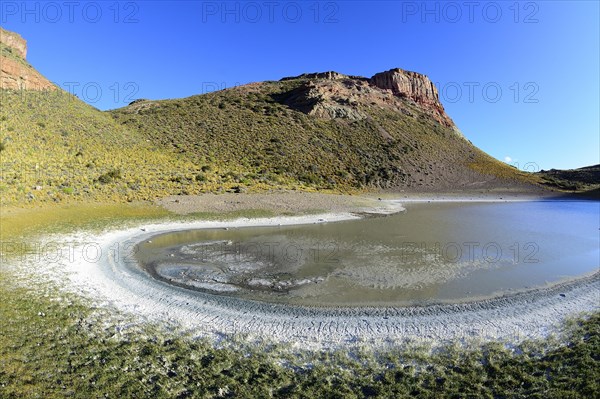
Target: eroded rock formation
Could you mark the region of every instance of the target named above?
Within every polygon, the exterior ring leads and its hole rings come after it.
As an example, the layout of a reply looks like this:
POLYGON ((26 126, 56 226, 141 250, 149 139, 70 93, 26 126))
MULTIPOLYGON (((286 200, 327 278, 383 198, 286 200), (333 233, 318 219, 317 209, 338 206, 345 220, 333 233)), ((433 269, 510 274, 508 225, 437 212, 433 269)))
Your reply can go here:
POLYGON ((435 86, 426 75, 397 68, 384 72, 378 73, 369 79, 370 84, 384 90, 390 90, 394 95, 412 100, 424 108, 433 111, 434 115, 438 121, 448 126, 454 125, 451 119, 447 116, 443 107, 439 100, 438 92, 435 86))
POLYGON ((436 87, 426 75, 397 68, 384 72, 378 73, 370 78, 346 75, 332 71, 306 74, 294 77, 283 78, 282 81, 294 79, 305 79, 309 81, 302 86, 289 93, 288 97, 283 100, 285 104, 302 112, 324 118, 342 118, 354 120, 366 118, 366 114, 360 108, 374 106, 390 108, 406 113, 411 111, 407 110, 406 102, 416 105, 424 112, 430 115, 441 124, 448 127, 454 127, 454 123, 446 113, 443 106, 440 102, 436 87))
POLYGON ((26 62, 27 47, 26 42, 20 35, 0 28, 0 89, 23 90, 54 90, 56 87, 26 62))

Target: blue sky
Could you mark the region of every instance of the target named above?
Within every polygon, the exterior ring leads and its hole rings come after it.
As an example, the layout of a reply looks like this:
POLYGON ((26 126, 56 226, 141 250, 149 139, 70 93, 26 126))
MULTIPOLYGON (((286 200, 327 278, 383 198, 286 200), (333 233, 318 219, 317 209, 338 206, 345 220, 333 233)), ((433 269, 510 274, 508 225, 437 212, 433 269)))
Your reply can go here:
POLYGON ((493 156, 523 169, 575 168, 600 162, 599 2, 595 1, 456 1, 444 2, 400 1, 257 1, 235 2, 209 1, 73 1, 26 2, 3 0, 0 4, 0 26, 18 32, 28 41, 28 61, 52 81, 101 109, 118 108, 137 98, 157 99, 183 97, 254 81, 273 80, 306 72, 334 70, 342 73, 366 76, 397 67, 424 73, 436 83, 446 110, 466 136, 476 145, 493 156))

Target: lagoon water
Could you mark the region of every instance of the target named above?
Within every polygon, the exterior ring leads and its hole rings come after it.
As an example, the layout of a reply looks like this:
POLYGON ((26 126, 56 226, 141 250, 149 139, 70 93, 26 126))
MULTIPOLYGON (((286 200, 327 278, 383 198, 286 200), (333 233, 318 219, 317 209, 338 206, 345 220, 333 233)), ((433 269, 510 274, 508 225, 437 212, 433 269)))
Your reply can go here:
POLYGON ((600 264, 600 203, 592 201, 534 201, 497 203, 459 202, 408 203, 405 212, 385 217, 375 217, 341 222, 291 226, 192 230, 161 234, 139 244, 136 256, 143 268, 156 278, 174 285, 204 292, 262 301, 317 306, 402 306, 466 301, 526 290, 597 271, 600 264))

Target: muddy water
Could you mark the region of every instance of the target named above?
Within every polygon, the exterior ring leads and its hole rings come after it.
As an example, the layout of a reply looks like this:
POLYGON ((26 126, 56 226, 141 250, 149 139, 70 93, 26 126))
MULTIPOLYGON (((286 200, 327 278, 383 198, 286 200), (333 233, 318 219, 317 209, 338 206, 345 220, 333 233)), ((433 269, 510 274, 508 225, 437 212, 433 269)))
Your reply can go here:
POLYGON ((195 230, 162 234, 138 245, 137 257, 145 269, 156 278, 172 284, 206 292, 271 302, 326 306, 355 306, 406 305, 464 301, 528 289, 595 271, 599 268, 600 247, 599 234, 600 206, 598 202, 545 202, 488 203, 442 203, 408 204, 405 212, 391 216, 341 222, 309 225, 253 228, 195 230))

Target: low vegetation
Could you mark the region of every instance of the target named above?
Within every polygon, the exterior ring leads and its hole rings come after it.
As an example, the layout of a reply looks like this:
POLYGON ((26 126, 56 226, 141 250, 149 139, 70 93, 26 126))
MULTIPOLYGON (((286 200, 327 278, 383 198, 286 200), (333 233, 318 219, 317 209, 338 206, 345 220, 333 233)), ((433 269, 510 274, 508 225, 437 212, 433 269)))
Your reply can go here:
POLYGON ((541 178, 541 184, 551 187, 558 190, 575 192, 593 194, 595 193, 596 198, 599 198, 600 188, 600 165, 594 165, 577 169, 567 170, 558 170, 554 169, 548 170, 543 170, 537 173, 537 176, 541 178))
POLYGON ((404 100, 405 112, 374 106, 353 105, 363 114, 368 115, 366 119, 354 120, 342 118, 326 119, 303 113, 288 104, 289 93, 306 83, 305 79, 292 79, 284 81, 260 83, 177 100, 155 101, 144 100, 111 112, 116 121, 131 130, 135 130, 194 163, 214 167, 213 171, 203 170, 200 181, 230 180, 243 185, 251 185, 257 182, 287 186, 301 186, 332 190, 409 188, 422 190, 433 189, 450 189, 486 183, 485 187, 504 182, 527 183, 535 181, 531 177, 487 156, 449 127, 445 127, 413 103, 404 100), (226 173, 219 172, 225 169, 231 169, 226 173))
POLYGON ((63 91, 22 91, 0 90, 0 133, 2 172, 0 179, 0 198, 3 204, 23 205, 47 202, 118 201, 152 200, 168 195, 231 191, 235 192, 258 191, 274 188, 344 192, 396 188, 422 190, 493 187, 498 185, 527 184, 538 180, 529 175, 515 170, 483 153, 450 128, 443 126, 413 103, 405 101, 405 113, 374 106, 356 105, 367 118, 359 120, 318 118, 287 106, 284 95, 305 82, 300 78, 280 82, 266 82, 183 99, 158 101, 141 100, 109 113, 99 111, 63 91))
POLYGON ((351 351, 297 352, 285 347, 262 344, 257 346, 241 343, 218 347, 206 340, 170 333, 148 325, 142 326, 122 320, 117 326, 106 321, 116 318, 105 310, 96 309, 76 298, 56 295, 50 286, 38 286, 35 290, 15 287, 10 274, 3 270, 0 274, 0 316, 3 322, 0 326, 0 398, 125 397, 189 398, 194 397, 209 398, 226 397, 249 398, 263 397, 304 398, 324 397, 339 398, 477 397, 592 398, 600 389, 597 377, 600 372, 600 314, 570 322, 563 343, 526 342, 510 350, 500 344, 488 344, 467 349, 451 346, 433 352, 426 348, 378 352, 358 348, 351 351))
MULTIPOLYGON (((393 348, 377 351, 358 345, 348 350, 313 352, 265 342, 248 342, 242 337, 230 337, 219 344, 150 324, 141 324, 134 319, 107 308, 98 308, 80 296, 62 293, 52 282, 31 284, 31 271, 23 272, 11 267, 14 259, 3 252, 0 281, 0 398, 81 398, 100 397, 211 398, 226 397, 249 398, 263 397, 302 398, 327 397, 336 398, 483 397, 591 398, 600 390, 597 377, 600 373, 600 312, 572 321, 564 327, 564 336, 542 341, 529 341, 512 348, 496 343, 464 347, 451 344, 435 351, 425 347, 393 348)), ((5 242, 31 242, 39 235, 54 232, 70 232, 74 229, 103 230, 108 226, 175 217, 155 206, 126 204, 100 206, 74 205, 4 212, 0 233, 5 242)))
POLYGON ((129 130, 114 122, 110 116, 61 91, 47 92, 0 90, 0 133, 2 173, 0 177, 0 201, 5 205, 23 206, 27 204, 77 202, 120 202, 150 200, 167 195, 192 194, 209 191, 215 192, 227 190, 240 183, 218 179, 211 182, 199 182, 194 178, 201 172, 203 164, 196 164, 168 149, 150 142, 138 132, 129 130))

